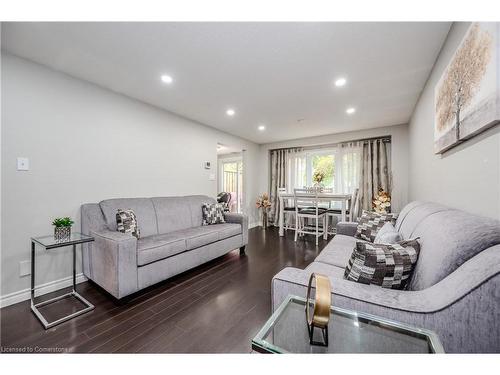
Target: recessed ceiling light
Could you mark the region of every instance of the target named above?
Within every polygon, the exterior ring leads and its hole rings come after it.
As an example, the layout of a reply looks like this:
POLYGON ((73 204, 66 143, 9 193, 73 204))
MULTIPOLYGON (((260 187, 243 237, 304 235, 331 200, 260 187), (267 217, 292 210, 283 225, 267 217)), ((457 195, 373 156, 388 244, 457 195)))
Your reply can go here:
POLYGON ((171 84, 173 82, 173 78, 171 76, 167 75, 162 75, 161 78, 162 82, 167 84, 171 84))
POLYGON ((342 78, 339 78, 335 81, 335 85, 336 87, 340 87, 345 86, 345 85, 347 81, 345 78, 341 77, 342 78))
POLYGON ((227 115, 230 116, 234 116, 235 114, 235 110, 233 109, 228 109, 226 112, 227 115))
POLYGON ((353 107, 350 107, 346 109, 346 113, 350 115, 355 113, 356 111, 357 110, 353 107))
POLYGON ((260 131, 264 131, 266 129, 265 125, 261 125, 259 126, 258 127, 259 132, 260 131))

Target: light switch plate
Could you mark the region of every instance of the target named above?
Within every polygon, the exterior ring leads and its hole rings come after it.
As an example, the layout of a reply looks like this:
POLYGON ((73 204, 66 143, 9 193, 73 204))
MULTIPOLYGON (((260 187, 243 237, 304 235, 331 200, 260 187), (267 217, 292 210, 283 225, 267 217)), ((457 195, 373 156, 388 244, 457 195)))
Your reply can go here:
POLYGON ((31 273, 31 261, 27 260, 28 261, 22 261, 19 263, 20 269, 20 273, 19 273, 21 277, 24 276, 30 275, 31 273))
POLYGON ((25 157, 18 157, 17 160, 17 170, 20 171, 28 171, 29 169, 29 159, 25 157))
POLYGON ((209 174, 209 180, 211 181, 215 181, 216 177, 217 176, 213 173, 209 174))

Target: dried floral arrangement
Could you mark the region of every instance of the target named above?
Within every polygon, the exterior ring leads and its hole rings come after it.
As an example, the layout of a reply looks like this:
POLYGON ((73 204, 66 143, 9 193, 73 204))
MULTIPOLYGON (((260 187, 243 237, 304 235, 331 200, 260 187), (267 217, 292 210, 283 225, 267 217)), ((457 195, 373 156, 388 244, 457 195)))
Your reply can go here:
POLYGON ((320 170, 316 170, 313 174, 312 178, 314 183, 320 183, 324 180, 325 176, 324 172, 320 170))
POLYGON ((270 199, 268 193, 262 193, 258 198, 256 202, 256 207, 260 209, 261 208, 263 208, 265 210, 266 210, 271 207, 271 204, 270 199))
POLYGON ((378 193, 375 196, 372 203, 372 207, 375 212, 380 213, 386 213, 390 212, 391 203, 391 199, 390 194, 382 189, 379 189, 378 193))

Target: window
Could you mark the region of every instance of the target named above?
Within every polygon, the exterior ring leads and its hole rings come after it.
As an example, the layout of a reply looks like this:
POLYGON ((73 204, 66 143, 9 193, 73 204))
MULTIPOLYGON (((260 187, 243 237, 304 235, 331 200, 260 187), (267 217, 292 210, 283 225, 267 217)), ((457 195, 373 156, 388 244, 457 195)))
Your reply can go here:
POLYGON ((352 193, 354 189, 358 187, 359 183, 360 172, 361 146, 357 143, 351 143, 353 144, 341 145, 327 149, 313 149, 291 154, 287 162, 288 183, 287 190, 291 192, 295 188, 301 188, 313 185, 313 175, 315 171, 322 170, 324 177, 322 184, 326 187, 331 188, 336 193, 352 193))

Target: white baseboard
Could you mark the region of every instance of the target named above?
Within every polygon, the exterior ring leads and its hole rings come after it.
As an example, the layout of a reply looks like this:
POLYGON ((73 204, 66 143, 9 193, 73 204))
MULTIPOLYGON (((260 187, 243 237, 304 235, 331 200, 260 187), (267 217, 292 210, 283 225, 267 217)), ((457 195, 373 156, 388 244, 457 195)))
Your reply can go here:
POLYGON ((254 223, 249 223, 249 229, 250 229, 260 226, 260 223, 258 222, 252 222, 254 223))
MULTIPOLYGON (((44 295, 45 294, 56 291, 60 289, 68 287, 72 285, 72 276, 67 277, 36 286, 36 296, 44 295)), ((19 291, 4 295, 0 297, 0 308, 1 308, 20 302, 30 299, 30 287, 19 291)), ((76 275, 76 283, 78 284, 88 280, 82 273, 76 275)))

